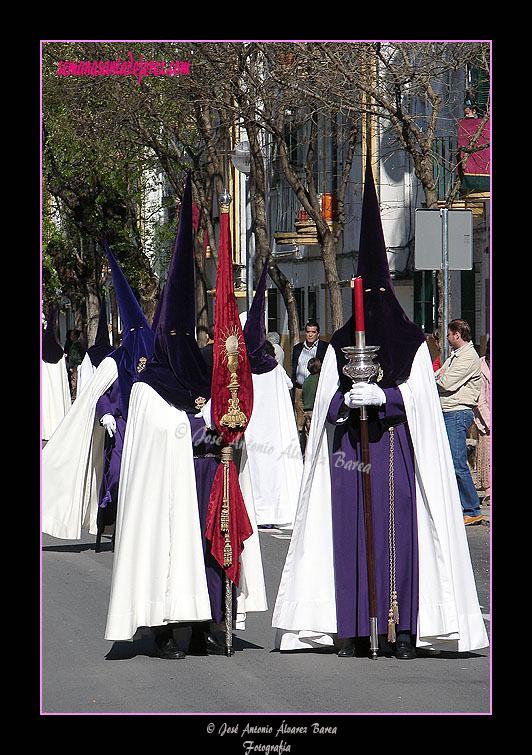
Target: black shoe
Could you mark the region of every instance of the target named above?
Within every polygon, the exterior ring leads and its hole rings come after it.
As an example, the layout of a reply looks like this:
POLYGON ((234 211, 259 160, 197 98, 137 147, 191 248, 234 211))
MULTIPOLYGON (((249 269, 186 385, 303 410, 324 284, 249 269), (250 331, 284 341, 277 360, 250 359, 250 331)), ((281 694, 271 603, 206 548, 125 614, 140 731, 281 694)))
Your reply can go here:
POLYGON ((172 636, 165 633, 155 637, 153 647, 157 656, 163 659, 182 659, 186 657, 185 652, 180 649, 172 636))
POLYGON ((347 638, 344 642, 344 647, 338 651, 337 656, 342 658, 345 657, 355 657, 357 653, 356 650, 355 638, 347 638))
POLYGON ((394 651, 392 645, 385 634, 381 635, 379 633, 378 638, 378 649, 377 653, 378 657, 393 657, 394 651))
POLYGON ((417 656, 415 647, 411 643, 402 641, 398 641, 396 644, 395 657, 398 659, 415 659, 417 656))
POLYGON ((189 654, 200 655, 225 655, 225 645, 219 642, 217 638, 212 633, 198 630, 193 628, 188 650, 189 654))
POLYGON ((206 649, 208 654, 219 655, 224 655, 226 650, 225 645, 219 642, 215 635, 209 633, 205 637, 205 643, 206 649))

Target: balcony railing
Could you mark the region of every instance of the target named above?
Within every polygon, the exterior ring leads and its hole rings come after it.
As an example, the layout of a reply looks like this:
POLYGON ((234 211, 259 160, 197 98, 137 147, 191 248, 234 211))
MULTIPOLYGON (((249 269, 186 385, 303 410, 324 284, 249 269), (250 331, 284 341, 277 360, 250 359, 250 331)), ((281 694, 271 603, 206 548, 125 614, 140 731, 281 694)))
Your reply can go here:
POLYGON ((453 185, 454 177, 454 169, 456 164, 457 146, 457 139, 454 137, 438 137, 434 140, 433 163, 433 175, 436 186, 438 200, 444 200, 451 190, 453 185))

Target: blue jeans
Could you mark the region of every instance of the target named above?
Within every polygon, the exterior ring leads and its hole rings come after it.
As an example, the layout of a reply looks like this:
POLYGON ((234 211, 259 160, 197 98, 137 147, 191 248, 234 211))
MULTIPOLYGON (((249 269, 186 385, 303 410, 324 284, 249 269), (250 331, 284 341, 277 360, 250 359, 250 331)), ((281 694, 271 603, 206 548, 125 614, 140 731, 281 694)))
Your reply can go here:
POLYGON ((479 498, 475 488, 467 461, 467 449, 466 442, 467 432, 473 421, 473 410, 460 410, 443 412, 444 418, 456 475, 461 503, 464 515, 477 516, 481 514, 479 498))

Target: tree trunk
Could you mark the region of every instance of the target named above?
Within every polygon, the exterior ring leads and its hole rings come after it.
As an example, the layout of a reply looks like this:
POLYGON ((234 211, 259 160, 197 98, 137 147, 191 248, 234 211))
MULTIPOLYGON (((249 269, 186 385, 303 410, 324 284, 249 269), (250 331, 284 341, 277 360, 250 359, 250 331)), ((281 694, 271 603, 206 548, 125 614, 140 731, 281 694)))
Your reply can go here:
POLYGON ((95 342, 97 332, 100 310, 100 301, 98 297, 98 293, 93 285, 88 285, 85 298, 86 304, 86 313, 87 331, 86 335, 87 339, 87 347, 92 346, 95 342))
POLYGON ((196 273, 196 306, 197 340, 200 347, 203 347, 207 342, 208 329, 209 325, 207 298, 207 283, 205 275, 205 253, 204 249, 205 227, 200 221, 197 233, 194 238, 195 265, 196 273))
POLYGON ((332 333, 338 330, 343 324, 343 311, 342 292, 339 283, 339 278, 336 263, 336 249, 337 245, 333 236, 329 233, 323 238, 322 245, 322 252, 324 269, 330 297, 332 333))
POLYGON ((160 294, 160 282, 158 276, 154 275, 151 275, 149 280, 143 287, 140 293, 140 302, 141 308, 144 313, 149 324, 152 324, 160 294))
POLYGON ((255 266, 256 272, 267 261, 270 276, 281 293, 287 312, 291 348, 300 341, 300 323, 292 284, 278 267, 273 257, 268 237, 266 208, 265 203, 266 190, 265 183, 264 164, 260 142, 258 125, 253 122, 246 122, 246 129, 250 143, 251 162, 250 181, 249 185, 252 222, 252 229, 255 239, 255 248, 256 260, 259 264, 255 266))

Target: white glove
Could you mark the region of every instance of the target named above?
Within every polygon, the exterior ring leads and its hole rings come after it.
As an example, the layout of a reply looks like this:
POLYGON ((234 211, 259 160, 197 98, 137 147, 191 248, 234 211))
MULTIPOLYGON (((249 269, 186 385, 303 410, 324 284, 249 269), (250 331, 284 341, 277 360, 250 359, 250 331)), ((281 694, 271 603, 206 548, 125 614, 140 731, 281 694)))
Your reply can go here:
POLYGON ((352 388, 344 396, 344 403, 351 409, 369 405, 379 406, 386 403, 386 395, 380 387, 374 384, 361 382, 354 384, 352 388))
POLYGON ((202 408, 199 413, 194 416, 197 418, 202 417, 207 428, 209 429, 213 429, 212 419, 211 414, 211 400, 210 398, 202 408))
POLYGON ((102 426, 106 429, 110 437, 113 437, 116 431, 116 421, 114 417, 110 414, 105 414, 100 421, 102 426))

